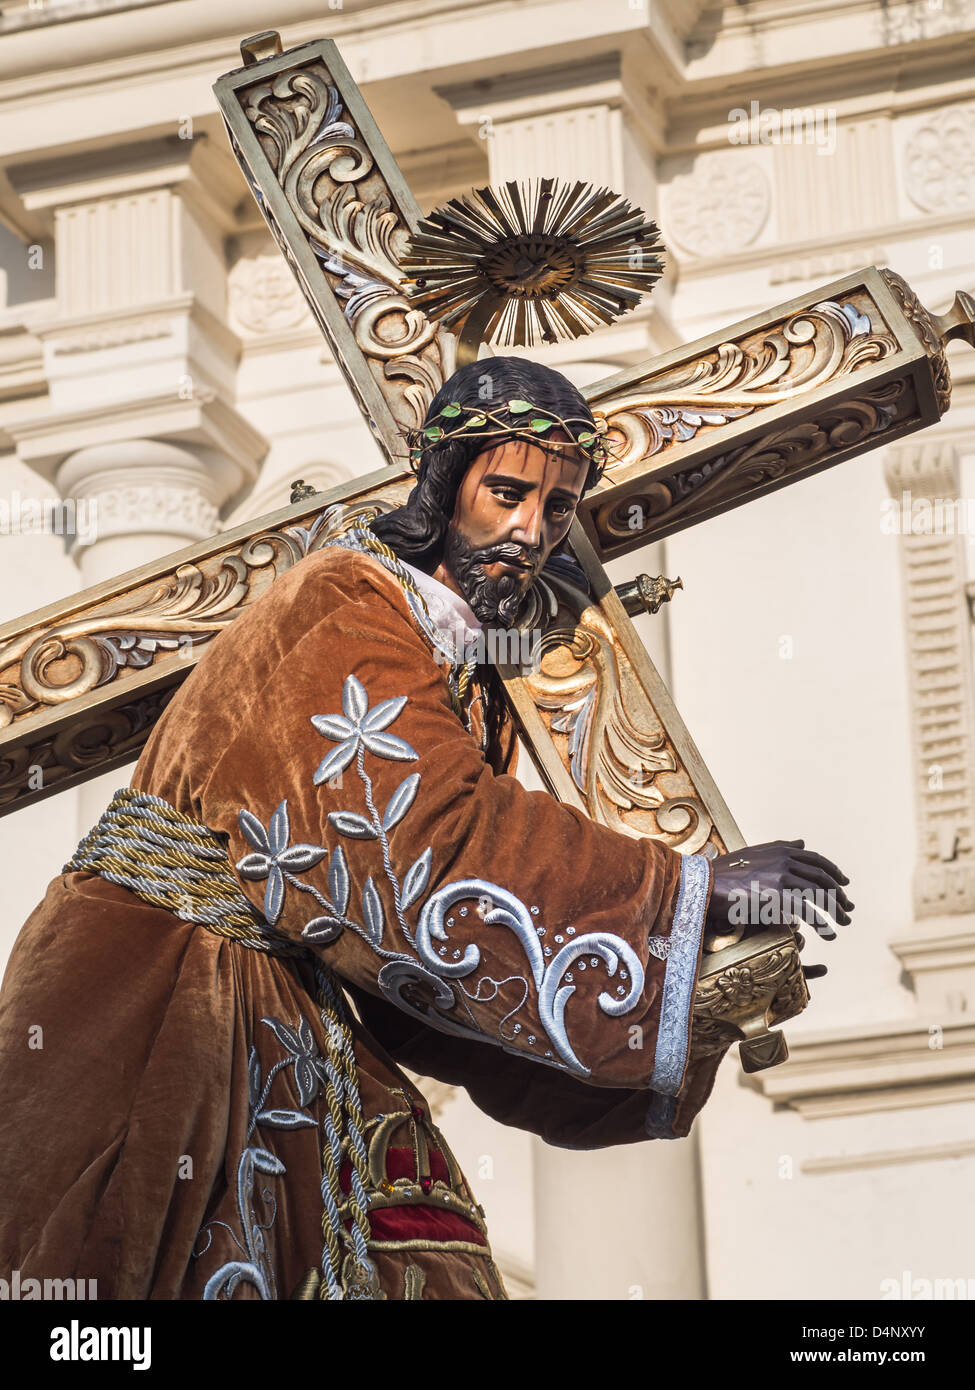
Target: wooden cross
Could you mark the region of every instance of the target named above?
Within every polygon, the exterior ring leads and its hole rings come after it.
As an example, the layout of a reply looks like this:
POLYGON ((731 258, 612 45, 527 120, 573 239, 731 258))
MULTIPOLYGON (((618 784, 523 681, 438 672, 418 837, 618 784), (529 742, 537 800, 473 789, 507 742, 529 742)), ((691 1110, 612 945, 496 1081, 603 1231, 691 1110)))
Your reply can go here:
MULTIPOLYGON (((975 346, 975 303, 960 291, 947 315, 932 317, 899 275, 873 266, 597 383, 583 393, 617 445, 617 459, 581 505, 569 542, 592 590, 553 581, 558 610, 544 635, 540 664, 530 672, 498 662, 526 746, 553 795, 621 833, 658 838, 677 850, 715 856, 745 843, 628 616, 660 604, 661 586, 645 576, 614 590, 602 563, 937 421, 949 405, 946 341, 957 335, 975 346)), ((333 42, 318 41, 284 52, 274 32, 243 42, 244 67, 222 76, 215 88, 234 151, 277 244, 292 269, 389 466, 261 518, 0 627, 0 812, 10 811, 133 759, 163 708, 211 640, 286 569, 333 538, 354 519, 403 503, 412 485, 402 427, 421 424, 431 396, 455 368, 457 339, 408 300, 401 261, 422 215, 333 42)), ((787 1057, 783 1036, 768 1027, 802 1010, 808 999, 792 932, 784 928, 741 939, 741 930, 710 939, 696 998, 692 1056, 738 1041, 746 1071, 773 1065, 787 1057)))

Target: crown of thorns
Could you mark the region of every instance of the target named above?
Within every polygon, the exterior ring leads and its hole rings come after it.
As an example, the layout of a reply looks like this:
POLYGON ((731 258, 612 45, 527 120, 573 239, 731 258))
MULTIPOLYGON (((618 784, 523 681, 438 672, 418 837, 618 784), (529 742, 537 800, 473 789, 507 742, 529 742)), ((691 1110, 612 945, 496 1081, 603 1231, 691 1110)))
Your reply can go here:
POLYGON ((609 458, 605 438, 607 427, 604 418, 593 423, 588 417, 562 417, 546 407, 539 407, 525 399, 515 398, 507 401, 503 408, 512 419, 505 419, 485 406, 466 407, 457 402, 450 402, 422 425, 407 431, 410 465, 416 472, 425 451, 453 438, 491 438, 506 434, 542 441, 550 430, 560 426, 571 436, 572 444, 563 445, 564 450, 577 445, 601 471, 609 458), (572 424, 587 426, 580 434, 573 435, 572 424))

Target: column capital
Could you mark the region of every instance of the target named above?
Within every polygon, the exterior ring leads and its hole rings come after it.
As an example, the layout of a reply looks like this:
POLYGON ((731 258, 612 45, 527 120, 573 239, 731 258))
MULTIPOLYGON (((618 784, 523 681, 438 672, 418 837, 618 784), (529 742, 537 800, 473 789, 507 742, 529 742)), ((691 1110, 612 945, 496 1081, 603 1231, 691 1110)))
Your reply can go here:
POLYGON ((69 456, 119 445, 126 447, 138 439, 160 442, 200 458, 220 458, 234 470, 235 480, 230 494, 252 483, 269 448, 268 439, 233 407, 225 403, 212 389, 190 389, 184 395, 175 390, 73 410, 36 412, 19 420, 5 421, 5 430, 15 444, 19 458, 43 476, 53 479, 69 456))
MULTIPOLYGON (((232 213, 245 188, 233 157, 201 133, 188 139, 173 135, 21 164, 8 172, 25 206, 33 215, 51 214, 55 231, 56 297, 31 323, 41 348, 48 398, 43 415, 33 409, 4 424, 23 461, 49 477, 76 451, 147 439, 235 460, 234 494, 252 480, 268 446, 263 436, 241 416, 235 406, 240 340, 227 324, 224 234, 237 226, 232 213)), ((174 535, 195 538, 214 529, 201 521, 174 535)))
POLYGON ((903 443, 889 446, 885 452, 884 473, 889 492, 894 497, 908 490, 920 498, 957 498, 960 487, 960 474, 957 442, 952 438, 933 437, 920 442, 903 443))
POLYGON ((183 139, 176 134, 92 150, 67 157, 61 156, 10 166, 8 176, 26 211, 35 215, 53 236, 56 210, 166 189, 174 191, 228 234, 238 229, 233 210, 242 197, 241 176, 232 156, 201 132, 183 139))
POLYGON ((583 177, 636 197, 636 191, 626 189, 626 153, 614 126, 625 117, 627 131, 632 127, 644 155, 663 149, 665 119, 641 67, 617 50, 592 61, 550 65, 510 74, 436 87, 435 92, 452 107, 460 124, 489 142, 492 130, 505 130, 518 147, 502 156, 500 150, 488 148, 492 180, 562 172, 551 161, 564 158, 568 161, 564 177, 583 177), (538 127, 550 129, 554 134, 543 151, 536 153, 546 167, 513 167, 513 161, 523 164, 541 137, 538 127), (592 151, 588 147, 594 138, 602 148, 592 151))
POLYGON ((213 450, 184 448, 148 438, 94 445, 71 454, 57 469, 57 484, 62 496, 85 502, 92 517, 95 542, 142 533, 172 537, 174 547, 210 537, 219 529, 221 506, 238 490, 241 480, 240 468, 213 450))

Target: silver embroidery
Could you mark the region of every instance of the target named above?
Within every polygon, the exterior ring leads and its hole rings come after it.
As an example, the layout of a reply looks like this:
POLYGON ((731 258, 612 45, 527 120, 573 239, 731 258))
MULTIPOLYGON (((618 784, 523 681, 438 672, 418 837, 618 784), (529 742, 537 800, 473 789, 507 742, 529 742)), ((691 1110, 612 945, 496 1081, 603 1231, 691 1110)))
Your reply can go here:
POLYGON ((709 861, 702 855, 684 855, 682 860, 680 888, 669 940, 670 944, 664 981, 654 1069, 650 1084, 651 1089, 665 1096, 675 1096, 682 1081, 687 1055, 690 1018, 710 874, 709 861))
MULTIPOLYGON (((527 977, 515 974, 500 982, 484 976, 473 993, 462 982, 481 965, 481 951, 472 941, 447 955, 453 908, 473 900, 486 927, 499 926, 513 932, 521 946, 536 993, 540 1020, 559 1060, 547 1063, 585 1078, 591 1074, 569 1042, 565 1019, 566 1004, 576 991, 570 967, 605 964, 608 976, 629 983, 599 994, 597 1002, 602 1012, 615 1018, 632 1010, 643 996, 644 970, 639 956, 622 937, 603 931, 579 935, 573 926, 563 930, 575 938, 556 952, 541 943, 547 929, 534 923, 538 905, 528 908, 506 888, 475 876, 445 884, 421 903, 431 872, 433 848, 427 847, 407 872, 402 884, 392 867, 387 832, 406 816, 420 787, 420 773, 410 774, 394 791, 381 815, 374 802, 372 781, 364 767, 365 752, 390 760, 413 761, 419 756, 409 744, 386 731, 406 706, 406 696, 386 699, 370 709, 367 690, 353 674, 344 681, 341 715, 315 715, 311 721, 317 732, 338 745, 320 762, 312 780, 320 786, 355 761, 364 789, 368 816, 348 809, 329 813, 328 822, 340 836, 378 841, 399 927, 416 956, 382 947, 387 917, 374 877, 368 876, 361 892, 362 922, 349 918, 350 874, 341 845, 332 850, 328 871, 329 899, 285 870, 319 862, 330 851, 306 844, 287 849, 288 827, 286 802, 277 807, 269 834, 249 812, 241 811, 241 826, 249 829, 259 852, 240 863, 241 872, 250 877, 280 876, 280 886, 268 887, 266 902, 280 916, 285 882, 313 893, 326 912, 305 926, 302 939, 315 944, 329 943, 345 928, 353 930, 387 961, 376 977, 383 994, 403 1010, 442 1031, 493 1042, 518 1055, 525 1054, 507 1045, 523 1028, 516 1022, 508 1035, 504 1026, 524 1005, 530 989, 527 977), (469 1004, 495 998, 503 984, 521 983, 523 998, 500 1020, 497 1040, 482 1032, 469 1004), (420 902, 415 936, 404 918, 404 910, 420 902), (469 1019, 469 1025, 455 1014, 459 1004, 469 1019)), ((678 935, 677 922, 686 895, 683 881, 670 947, 678 935)), ((674 960, 671 955, 665 980, 665 997, 674 960)), ((456 915, 463 918, 469 909, 461 905, 456 915)))

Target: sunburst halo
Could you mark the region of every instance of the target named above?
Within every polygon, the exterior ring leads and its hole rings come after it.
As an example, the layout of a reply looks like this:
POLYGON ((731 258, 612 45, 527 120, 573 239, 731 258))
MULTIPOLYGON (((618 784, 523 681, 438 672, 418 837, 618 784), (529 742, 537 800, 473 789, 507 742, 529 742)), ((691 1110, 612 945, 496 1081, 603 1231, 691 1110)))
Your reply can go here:
POLYGON ((663 265, 658 227, 622 196, 579 180, 571 184, 550 177, 526 182, 509 181, 500 188, 484 187, 453 199, 421 221, 400 264, 407 278, 403 287, 412 305, 461 334, 461 341, 493 341, 501 345, 533 345, 582 337, 636 306, 659 278, 663 265))

